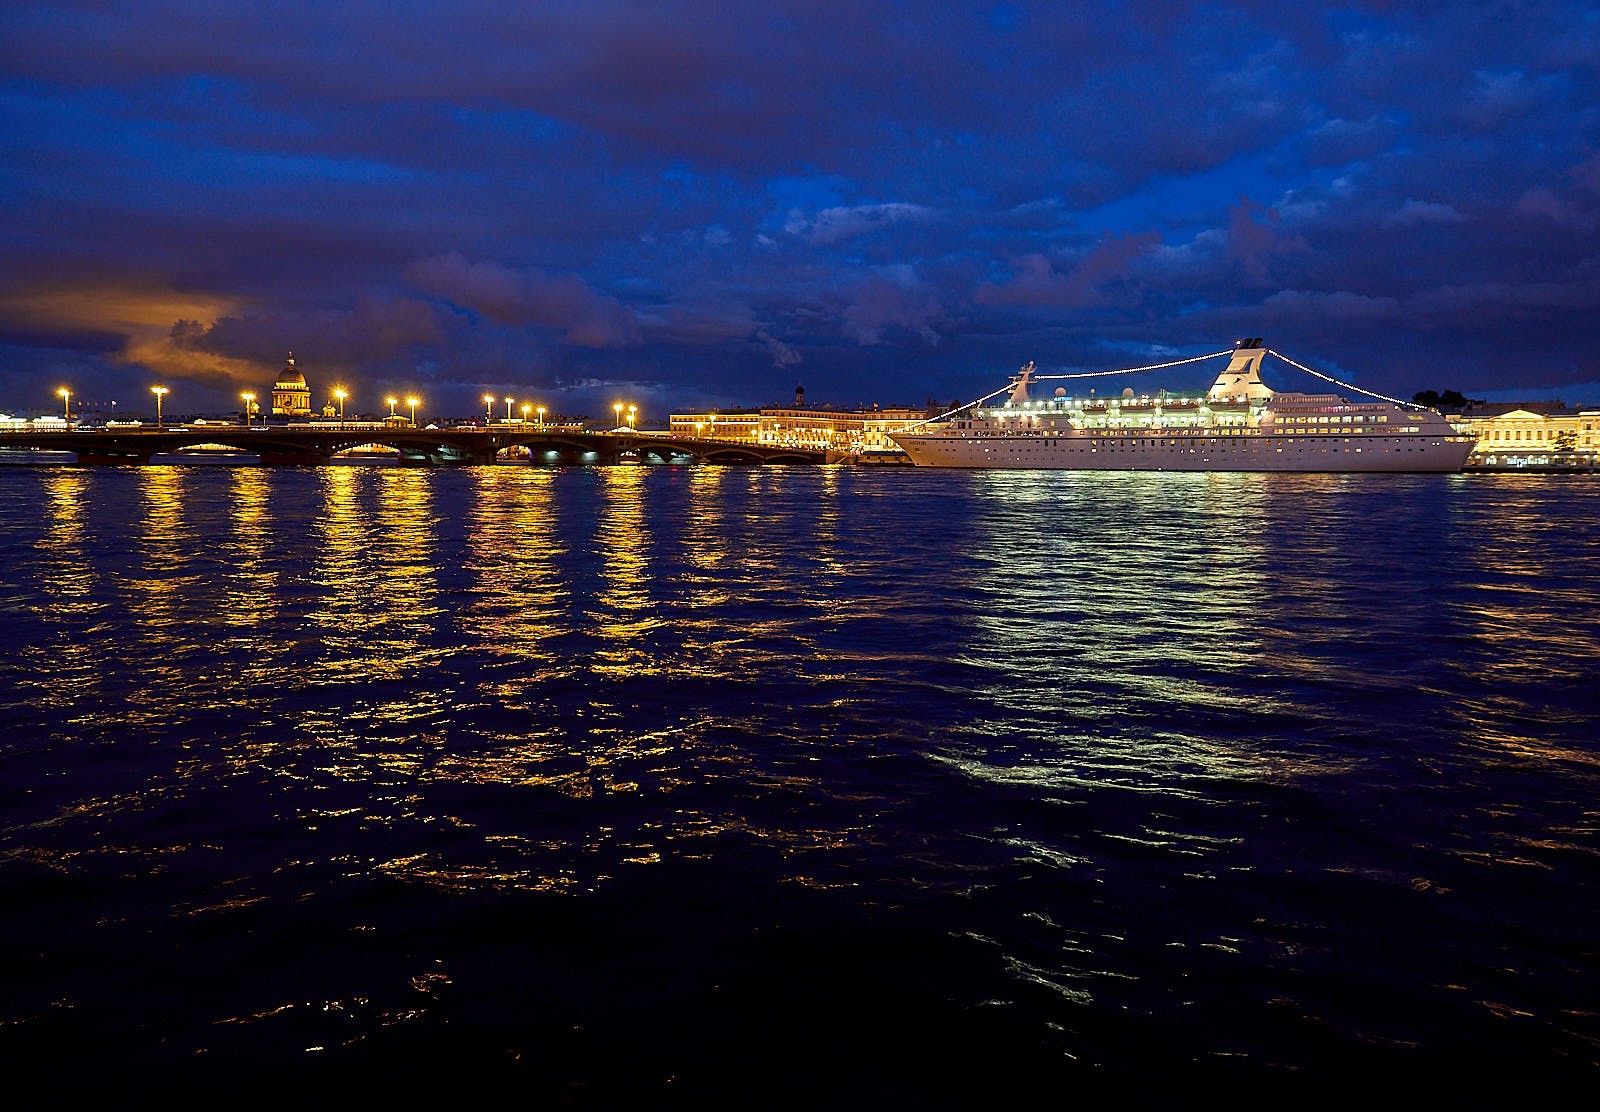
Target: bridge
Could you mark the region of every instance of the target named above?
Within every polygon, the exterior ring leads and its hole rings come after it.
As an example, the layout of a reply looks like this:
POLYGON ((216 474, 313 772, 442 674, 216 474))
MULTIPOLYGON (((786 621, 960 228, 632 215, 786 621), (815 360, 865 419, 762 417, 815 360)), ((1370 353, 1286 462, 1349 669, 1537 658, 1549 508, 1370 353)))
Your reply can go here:
POLYGON ((364 423, 303 425, 225 425, 154 427, 122 429, 0 429, 0 449, 73 453, 80 464, 143 465, 156 456, 222 448, 257 457, 265 465, 326 465, 339 453, 374 445, 395 450, 401 463, 417 465, 483 465, 514 460, 556 465, 638 463, 694 464, 819 464, 846 461, 850 456, 839 451, 622 431, 602 432, 555 426, 533 426, 419 428, 407 425, 380 427, 364 423))

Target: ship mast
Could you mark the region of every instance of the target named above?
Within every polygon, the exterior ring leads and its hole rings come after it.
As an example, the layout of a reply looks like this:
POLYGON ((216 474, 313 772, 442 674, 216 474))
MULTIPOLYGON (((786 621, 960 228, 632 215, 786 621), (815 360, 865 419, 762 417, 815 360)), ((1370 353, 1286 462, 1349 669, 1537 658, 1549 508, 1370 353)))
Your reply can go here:
POLYGON ((1028 387, 1033 380, 1035 369, 1035 364, 1031 359, 1020 368, 1008 399, 1008 405, 1021 405, 1029 400, 1029 394, 1028 387))

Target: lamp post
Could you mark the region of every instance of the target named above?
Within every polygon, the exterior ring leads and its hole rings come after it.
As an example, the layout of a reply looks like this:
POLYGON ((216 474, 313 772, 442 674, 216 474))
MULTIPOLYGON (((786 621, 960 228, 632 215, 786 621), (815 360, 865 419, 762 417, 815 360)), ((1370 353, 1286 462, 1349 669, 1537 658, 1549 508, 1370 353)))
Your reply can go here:
POLYGON ((544 423, 544 415, 546 411, 546 407, 542 406, 537 407, 538 424, 541 429, 544 423))
POLYGON ((508 396, 504 400, 506 407, 506 420, 507 424, 510 424, 512 418, 511 409, 514 399, 508 396))
POLYGON ((703 426, 703 422, 695 422, 695 433, 696 439, 702 438, 701 437, 703 426))
POLYGON ((254 403, 256 395, 249 391, 240 393, 241 399, 245 402, 244 411, 247 427, 253 424, 253 415, 254 403))
POLYGON ((398 398, 390 396, 385 398, 390 410, 389 415, 391 418, 395 416, 395 408, 398 403, 398 398))
POLYGON ((151 389, 156 398, 157 410, 157 426, 159 430, 163 424, 162 413, 162 402, 165 395, 169 392, 169 388, 162 386, 153 386, 151 389))
POLYGON ((614 428, 618 427, 622 424, 621 413, 623 407, 622 403, 618 402, 613 405, 615 415, 614 428))
POLYGON ((521 406, 522 420, 523 425, 527 423, 528 416, 533 407, 529 404, 524 404, 521 406))
POLYGON ((337 388, 333 391, 333 395, 339 404, 339 419, 341 423, 344 421, 345 415, 344 402, 348 395, 346 391, 342 388, 337 388))
POLYGON ((486 426, 492 422, 492 408, 495 400, 493 394, 485 394, 483 397, 486 407, 486 426))
POLYGON ((414 428, 416 425, 416 408, 420 400, 414 396, 410 396, 406 398, 406 404, 410 407, 411 415, 411 423, 414 428))
POLYGON ((63 387, 58 389, 57 394, 63 399, 64 407, 64 420, 70 421, 70 399, 71 393, 68 388, 63 387))
POLYGON ((636 422, 636 405, 628 405, 628 424, 630 432, 634 431, 636 422))

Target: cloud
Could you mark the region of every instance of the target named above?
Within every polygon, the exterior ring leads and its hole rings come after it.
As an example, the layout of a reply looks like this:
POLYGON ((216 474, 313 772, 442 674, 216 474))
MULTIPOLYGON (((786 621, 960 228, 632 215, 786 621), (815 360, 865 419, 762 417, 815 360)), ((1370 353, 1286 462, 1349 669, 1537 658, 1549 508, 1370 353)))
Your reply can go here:
POLYGON ((1401 227, 1423 225, 1443 225, 1463 222, 1466 218, 1450 204, 1435 202, 1427 202, 1409 198, 1398 210, 1384 217, 1383 224, 1392 227, 1401 227))
POLYGON ((576 346, 598 348, 632 346, 640 341, 639 327, 633 313, 614 298, 598 294, 575 274, 552 274, 533 268, 511 268, 495 262, 469 263, 458 251, 417 260, 405 268, 404 277, 417 288, 430 295, 506 324, 535 324, 562 331, 565 342, 576 346))
POLYGON ((415 298, 382 298, 363 296, 349 309, 240 313, 219 317, 208 328, 195 321, 179 320, 167 338, 172 347, 192 352, 235 358, 275 367, 290 349, 299 352, 305 362, 334 367, 351 367, 388 358, 411 346, 443 344, 450 334, 452 322, 434 306, 415 298))
POLYGON ((900 265, 882 268, 856 285, 842 314, 843 334, 863 345, 876 345, 890 342, 897 334, 906 333, 930 345, 938 345, 941 337, 935 327, 944 317, 936 291, 921 280, 911 267, 900 265))
POLYGON ((791 346, 773 336, 766 329, 759 329, 755 334, 754 339, 765 345, 772 358, 773 366, 780 367, 796 365, 803 361, 799 352, 791 346))
POLYGON ((1296 321, 1315 318, 1325 321, 1343 321, 1387 322, 1401 319, 1405 310, 1398 300, 1388 297, 1374 297, 1347 291, 1329 291, 1284 290, 1267 297, 1262 303, 1262 307, 1272 319, 1296 321))
POLYGON ((1585 232, 1594 230, 1596 226, 1595 216, 1579 209, 1575 204, 1558 196, 1549 189, 1540 187, 1528 190, 1518 200, 1515 211, 1520 215, 1549 221, 1559 226, 1585 232))
POLYGON ((973 299, 982 305, 1048 307, 1066 309, 1102 306, 1111 303, 1110 286, 1133 281, 1132 262, 1159 247, 1160 237, 1154 233, 1111 237, 1099 243, 1064 273, 1057 270, 1046 256, 1034 252, 1016 259, 1012 277, 1004 283, 982 283, 975 292, 973 299))
POLYGON ((935 211, 923 206, 904 203, 881 204, 826 208, 809 217, 797 210, 790 213, 784 229, 792 235, 800 236, 815 244, 830 245, 883 229, 892 225, 908 222, 924 222, 932 219, 935 211))
POLYGON ((1519 70, 1505 71, 1480 71, 1476 76, 1476 84, 1467 95, 1462 111, 1465 118, 1475 127, 1499 126, 1532 110, 1542 94, 1540 89, 1528 80, 1527 75, 1519 70))
POLYGON ((1280 234, 1276 226, 1280 219, 1277 210, 1260 205, 1248 198, 1243 198, 1230 211, 1227 244, 1227 257, 1242 268, 1244 275, 1250 284, 1258 286, 1269 284, 1271 266, 1277 258, 1285 255, 1306 252, 1308 248, 1306 241, 1299 234, 1287 236, 1280 234))

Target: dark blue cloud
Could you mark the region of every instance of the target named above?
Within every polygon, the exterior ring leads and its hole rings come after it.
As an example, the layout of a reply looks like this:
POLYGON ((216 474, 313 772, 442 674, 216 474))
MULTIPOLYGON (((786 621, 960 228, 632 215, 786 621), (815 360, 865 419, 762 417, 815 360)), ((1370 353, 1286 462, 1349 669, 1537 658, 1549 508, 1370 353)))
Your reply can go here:
POLYGON ((621 391, 659 417, 671 406, 779 401, 803 378, 810 398, 887 403, 978 394, 1019 361, 1110 368, 1154 352, 1212 350, 1245 333, 1379 389, 1543 390, 1600 379, 1600 18, 1584 3, 1354 4, 1332 11, 1247 0, 1196 7, 1154 2, 959 4, 781 2, 738 13, 710 0, 577 4, 285 3, 267 6, 157 0, 135 6, 19 0, 0 11, 0 123, 8 142, 0 183, 0 410, 50 407, 61 376, 137 399, 157 376, 200 407, 263 386, 291 347, 314 380, 345 379, 357 396, 422 391, 444 412, 474 412, 485 389, 599 415, 621 391))

